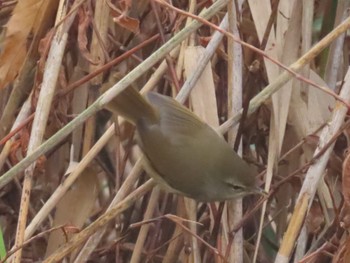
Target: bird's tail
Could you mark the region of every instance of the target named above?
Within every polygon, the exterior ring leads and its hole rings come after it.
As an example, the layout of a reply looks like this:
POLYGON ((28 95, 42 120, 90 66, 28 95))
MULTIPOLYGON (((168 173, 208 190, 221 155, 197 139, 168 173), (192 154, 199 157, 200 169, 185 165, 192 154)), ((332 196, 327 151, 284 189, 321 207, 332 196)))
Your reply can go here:
POLYGON ((106 108, 111 111, 123 117, 131 123, 136 124, 141 119, 148 121, 153 121, 157 119, 157 112, 137 90, 131 87, 128 87, 114 98, 111 102, 107 104, 106 108))

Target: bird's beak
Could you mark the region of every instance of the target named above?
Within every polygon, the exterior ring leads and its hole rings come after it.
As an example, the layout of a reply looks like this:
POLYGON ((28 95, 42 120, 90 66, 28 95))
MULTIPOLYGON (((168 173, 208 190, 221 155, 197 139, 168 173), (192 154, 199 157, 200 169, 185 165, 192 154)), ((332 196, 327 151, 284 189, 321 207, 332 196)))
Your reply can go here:
POLYGON ((252 193, 261 195, 266 196, 268 195, 268 192, 267 192, 263 189, 259 187, 253 187, 251 190, 252 193))

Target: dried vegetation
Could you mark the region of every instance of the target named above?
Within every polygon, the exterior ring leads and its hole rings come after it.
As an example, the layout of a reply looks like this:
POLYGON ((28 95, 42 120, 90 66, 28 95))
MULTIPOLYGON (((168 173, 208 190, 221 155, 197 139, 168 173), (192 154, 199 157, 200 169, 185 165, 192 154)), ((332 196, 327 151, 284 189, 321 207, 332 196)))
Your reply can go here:
POLYGON ((350 167, 348 152, 350 124, 347 116, 350 99, 349 47, 349 1, 341 0, 310 1, 292 0, 181 1, 81 0, 5 0, 0 3, 1 42, 0 65, 0 188, 0 222, 3 239, 0 255, 9 254, 11 262, 56 262, 67 256, 73 262, 262 262, 350 262, 350 167), (253 197, 216 204, 198 203, 162 190, 143 172, 139 151, 133 141, 134 128, 104 110, 103 105, 130 84, 143 92, 154 90, 174 97, 188 106, 201 118, 224 134, 230 145, 259 170, 258 181, 269 194, 266 198, 253 197), (202 11, 204 18, 197 17, 202 11))

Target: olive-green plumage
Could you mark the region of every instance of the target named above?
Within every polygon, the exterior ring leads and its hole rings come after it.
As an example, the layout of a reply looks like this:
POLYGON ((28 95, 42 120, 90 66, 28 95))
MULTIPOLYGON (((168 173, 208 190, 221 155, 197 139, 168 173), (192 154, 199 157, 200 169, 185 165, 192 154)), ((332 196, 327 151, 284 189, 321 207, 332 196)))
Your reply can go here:
POLYGON ((147 93, 145 100, 134 88, 127 88, 107 105, 108 109, 122 116, 137 126, 138 138, 138 143, 145 155, 152 170, 151 175, 158 181, 187 196, 200 201, 221 201, 261 191, 255 185, 255 170, 242 160, 214 130, 202 121, 186 108, 171 98, 152 92, 147 93))

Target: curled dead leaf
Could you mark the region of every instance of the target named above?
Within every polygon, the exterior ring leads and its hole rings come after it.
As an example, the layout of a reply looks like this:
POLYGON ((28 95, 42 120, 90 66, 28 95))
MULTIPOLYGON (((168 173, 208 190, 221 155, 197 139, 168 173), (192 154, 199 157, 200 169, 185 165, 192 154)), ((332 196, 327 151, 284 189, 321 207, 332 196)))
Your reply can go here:
POLYGON ((345 201, 348 206, 350 205, 350 155, 348 152, 347 155, 344 160, 343 162, 342 169, 342 191, 344 198, 345 201))
POLYGON ((110 0, 106 1, 106 2, 110 8, 110 12, 113 17, 113 21, 117 23, 122 27, 134 33, 139 33, 140 30, 139 21, 138 19, 132 18, 127 15, 128 11, 130 7, 130 3, 127 2, 129 1, 122 1, 123 5, 122 6, 123 10, 117 8, 110 0))
POLYGON ((100 61, 94 61, 87 47, 88 46, 87 31, 91 22, 92 18, 92 17, 88 10, 83 9, 79 9, 78 15, 79 19, 78 34, 78 45, 82 55, 83 55, 85 59, 87 59, 90 63, 94 65, 98 65, 100 61))
POLYGON ((139 22, 138 20, 127 16, 123 14, 119 15, 121 16, 115 17, 114 16, 113 21, 117 23, 121 26, 129 30, 134 33, 138 33, 139 31, 139 22))

